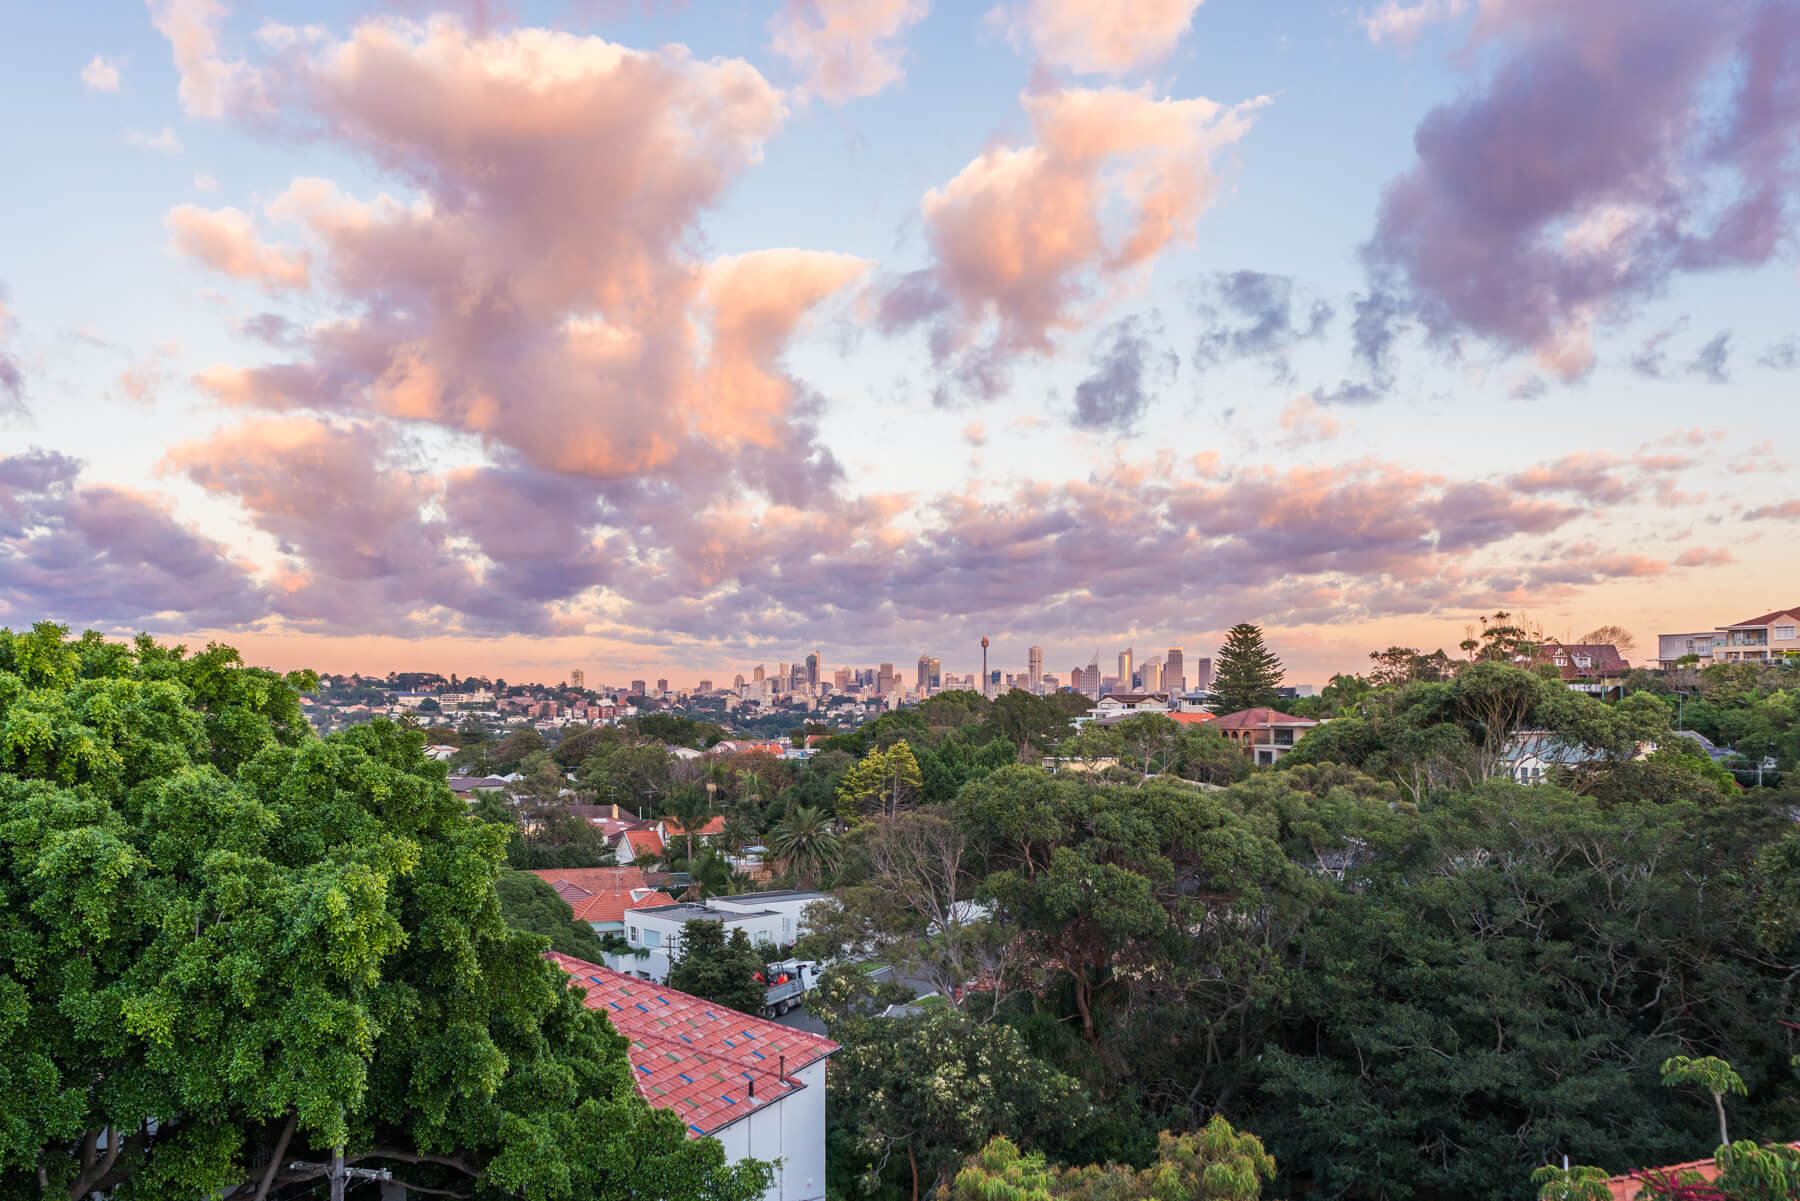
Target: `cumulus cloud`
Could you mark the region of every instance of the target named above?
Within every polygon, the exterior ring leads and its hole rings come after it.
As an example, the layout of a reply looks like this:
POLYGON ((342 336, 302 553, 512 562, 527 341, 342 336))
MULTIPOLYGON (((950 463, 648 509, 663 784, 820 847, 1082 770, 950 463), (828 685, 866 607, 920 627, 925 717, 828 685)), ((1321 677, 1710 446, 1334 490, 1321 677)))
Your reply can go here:
POLYGON ((1200 335, 1195 356, 1200 366, 1217 365, 1236 359, 1255 359, 1267 365, 1278 383, 1292 378, 1291 353, 1303 343, 1322 336, 1334 312, 1330 303, 1318 298, 1306 304, 1297 297, 1296 284, 1291 277, 1248 270, 1215 273, 1202 282, 1197 290, 1197 313, 1207 325, 1200 335))
POLYGON ((200 628, 251 626, 268 615, 266 599, 246 568, 230 557, 223 546, 176 519, 160 499, 124 488, 80 481, 81 463, 57 452, 35 450, 0 459, 0 624, 18 627, 46 617, 79 625, 137 629, 160 618, 176 618, 200 628))
POLYGON ((1217 193, 1220 182, 1211 164, 1213 154, 1245 136, 1262 99, 1227 108, 1205 98, 1154 101, 1147 91, 1106 88, 1027 93, 1022 99, 1036 138, 1029 146, 989 148, 943 187, 928 191, 921 204, 933 264, 890 284, 881 300, 880 321, 890 331, 930 322, 932 351, 940 366, 949 364, 969 390, 990 393, 1004 384, 1004 362, 1018 353, 1052 353, 1056 335, 1084 323, 1094 306, 1139 277, 1168 246, 1195 238, 1198 219, 1217 193))
POLYGON ((1005 29, 1012 43, 1033 53, 1045 64, 1083 74, 1122 75, 1167 57, 1189 30, 1201 0, 1135 0, 1131 3, 1119 3, 1114 0, 1028 0, 990 11, 989 21, 1005 29))
POLYGON ((118 61, 96 54, 83 68, 80 73, 81 82, 91 91, 114 94, 119 92, 121 81, 118 61))
POLYGON ((185 112, 193 116, 218 117, 233 109, 260 107, 259 76, 243 60, 226 60, 221 52, 221 27, 229 10, 217 0, 146 0, 153 25, 169 42, 179 77, 179 98, 185 112))
POLYGON ((924 18, 928 10, 927 0, 785 0, 780 12, 769 22, 773 48, 805 76, 804 90, 836 103, 876 94, 904 77, 900 39, 908 28, 924 18))
POLYGON ((165 126, 161 131, 153 134, 137 130, 127 131, 126 139, 131 145, 167 154, 180 154, 183 149, 181 141, 171 128, 165 126))
POLYGON ((1415 3, 1404 3, 1400 0, 1385 0, 1380 6, 1363 14, 1361 21, 1372 43, 1392 42, 1407 44, 1416 39, 1427 26, 1461 16, 1467 8, 1467 0, 1419 0, 1415 3))
POLYGON ((1485 4, 1477 37, 1499 54, 1498 67, 1476 90, 1429 113, 1416 132, 1417 164, 1387 186, 1365 256, 1376 278, 1395 290, 1435 337, 1468 332, 1508 350, 1533 351, 1546 370, 1575 379, 1593 366, 1592 331, 1625 315, 1677 274, 1766 263, 1793 231, 1796 204, 1793 157, 1800 140, 1800 7, 1770 0, 1725 6, 1709 0, 1596 0, 1580 4, 1485 4))
POLYGON ((1338 437, 1341 427, 1338 419, 1325 410, 1313 396, 1301 395, 1293 399, 1279 414, 1278 424, 1285 433, 1278 443, 1283 447, 1294 448, 1310 443, 1330 441, 1338 437))
POLYGON ((1175 379, 1180 357, 1155 343, 1163 331, 1156 319, 1130 316, 1112 324, 1101 332, 1091 374, 1079 383, 1075 391, 1074 426, 1085 430, 1123 434, 1132 432, 1154 398, 1152 388, 1175 379))
POLYGON ((149 354, 136 358, 117 378, 118 386, 130 400, 140 403, 152 403, 156 400, 158 391, 167 378, 171 366, 181 353, 180 343, 171 341, 162 344, 149 354))
POLYGON ((1773 504, 1754 507, 1743 513, 1743 519, 1751 521, 1774 519, 1800 519, 1800 500, 1790 500, 1773 504))
POLYGON ((1693 359, 1686 364, 1685 371, 1691 375, 1701 375, 1714 384, 1729 383, 1729 367, 1731 335, 1729 331, 1720 331, 1700 348, 1693 359))
POLYGON ((306 288, 309 284, 310 254, 302 250, 267 244, 260 239, 249 216, 234 207, 212 210, 185 203, 172 209, 164 220, 174 251, 225 275, 259 284, 270 290, 306 288))

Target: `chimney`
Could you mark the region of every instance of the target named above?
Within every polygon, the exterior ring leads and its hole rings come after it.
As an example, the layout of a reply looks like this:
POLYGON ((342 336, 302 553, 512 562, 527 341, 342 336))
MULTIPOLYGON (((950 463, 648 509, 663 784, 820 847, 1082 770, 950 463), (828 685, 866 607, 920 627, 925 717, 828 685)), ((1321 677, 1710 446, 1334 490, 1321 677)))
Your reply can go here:
POLYGON ((785 1083, 785 1054, 778 1056, 778 1082, 785 1083))

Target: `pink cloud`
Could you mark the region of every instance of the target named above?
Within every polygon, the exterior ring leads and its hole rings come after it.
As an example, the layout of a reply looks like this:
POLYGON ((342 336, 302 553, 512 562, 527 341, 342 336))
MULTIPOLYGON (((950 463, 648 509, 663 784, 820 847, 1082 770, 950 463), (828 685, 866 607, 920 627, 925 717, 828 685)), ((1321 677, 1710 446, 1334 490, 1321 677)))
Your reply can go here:
POLYGON ((1800 519, 1800 500, 1790 500, 1767 505, 1758 506, 1749 510, 1744 513, 1744 520, 1785 519, 1800 519))
POLYGON ((1028 47, 1046 64, 1085 74, 1122 75, 1167 57, 1189 30, 1201 0, 1135 0, 1131 4, 1110 0, 1027 0, 1010 8, 995 9, 989 20, 1004 26, 1014 43, 1028 47))
POLYGON ((96 54, 83 68, 80 74, 81 81, 90 91, 113 94, 119 93, 121 81, 118 61, 108 59, 104 56, 96 54))
POLYGON ((305 289, 309 283, 310 255, 305 251, 264 243, 258 236, 250 218, 239 209, 228 207, 212 211, 186 202, 171 209, 165 219, 173 250, 225 275, 258 283, 268 289, 305 289))
POLYGON ((805 76, 804 90, 836 103, 876 94, 904 78, 899 37, 927 14, 927 0, 785 0, 779 13, 769 21, 773 49, 805 76))
POLYGON ((1766 263, 1794 230, 1794 180, 1787 162, 1800 144, 1800 99, 1789 63, 1800 44, 1800 9, 1779 2, 1719 5, 1711 0, 1592 0, 1581 3, 1485 3, 1477 35, 1500 55, 1499 66, 1478 89, 1429 113, 1416 132, 1417 164, 1387 186, 1366 256, 1381 285, 1397 289, 1439 339, 1468 331, 1508 349, 1532 351, 1547 370, 1571 379, 1592 369, 1594 330, 1620 320, 1677 274, 1766 263))
POLYGON ((999 362, 1019 352, 1050 353, 1057 333, 1075 328, 1093 316, 1090 303, 1129 286, 1168 246, 1195 238, 1198 218, 1220 188, 1211 157, 1244 136, 1262 99, 1227 108, 1207 99, 1153 100, 1148 92, 1106 88, 1029 93, 1022 97, 1036 140, 1024 147, 996 147, 983 153, 943 187, 928 191, 921 204, 934 264, 895 283, 882 301, 882 320, 889 329, 934 320, 933 348, 940 362, 963 355, 962 373, 987 390, 998 385, 999 362), (987 347, 973 348, 985 333, 991 340, 987 347))
POLYGON ((1709 547, 1695 547, 1681 553, 1674 561, 1677 567, 1714 567, 1727 565, 1735 561, 1733 555, 1723 548, 1709 547))
POLYGON ((1322 408, 1311 395, 1303 395, 1294 398, 1279 414, 1278 423, 1287 434, 1279 443, 1284 446, 1295 447, 1309 443, 1329 441, 1338 437, 1341 428, 1338 419, 1322 408))
POLYGON ((229 10, 217 0, 147 0, 153 26, 169 41, 179 77, 179 97, 184 111, 193 116, 218 117, 232 111, 260 107, 259 80, 255 72, 242 60, 225 60, 220 52, 221 27, 229 10))

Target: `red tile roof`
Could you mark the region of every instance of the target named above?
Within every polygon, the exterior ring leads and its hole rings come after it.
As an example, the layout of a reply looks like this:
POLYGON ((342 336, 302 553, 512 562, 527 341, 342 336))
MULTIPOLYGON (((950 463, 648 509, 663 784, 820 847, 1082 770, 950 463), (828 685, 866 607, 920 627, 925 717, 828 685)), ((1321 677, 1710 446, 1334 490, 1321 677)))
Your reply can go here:
POLYGON ((1317 721, 1285 714, 1271 708, 1258 707, 1241 711, 1219 717, 1217 725, 1222 730, 1242 730, 1273 724, 1291 724, 1316 725, 1317 721))
POLYGON ((1567 679, 1621 674, 1630 667, 1613 644, 1565 644, 1550 642, 1537 647, 1530 661, 1535 664, 1551 664, 1559 656, 1568 660, 1559 666, 1562 678, 1567 679), (1590 667, 1583 668, 1575 663, 1577 655, 1590 659, 1590 667))
MULTIPOLYGON (((1637 1201, 1650 1177, 1660 1179, 1667 1177, 1679 1178, 1687 1173, 1695 1173, 1704 1181, 1712 1181, 1720 1174, 1715 1159, 1705 1159, 1612 1176, 1604 1182, 1611 1192, 1614 1201, 1637 1201)), ((1800 1142, 1788 1145, 1800 1147, 1800 1142)))
MULTIPOLYGON (((723 833, 724 828, 724 818, 720 816, 714 816, 705 825, 693 831, 696 837, 713 836, 723 833)), ((667 837, 677 837, 685 834, 684 828, 677 822, 671 819, 664 819, 662 824, 663 832, 667 837)))
POLYGON ((552 885, 560 896, 572 906, 575 920, 604 923, 622 922, 626 910, 673 903, 673 898, 650 887, 641 868, 626 866, 576 869, 553 869, 537 870, 533 873, 552 885))
POLYGON ((838 1045, 827 1038, 749 1016, 705 1000, 558 953, 544 955, 568 973, 573 983, 586 990, 585 1007, 601 1012, 629 1043, 628 1053, 638 1091, 653 1106, 674 1110, 687 1125, 690 1137, 712 1134, 775 1100, 803 1088, 792 1074, 838 1050, 838 1045), (786 1079, 779 1073, 785 1060, 786 1079))
POLYGON ((1215 722, 1219 720, 1218 716, 1209 712, 1178 711, 1180 712, 1171 712, 1166 715, 1171 720, 1181 724, 1199 724, 1215 722))
POLYGON ((1736 626, 1750 626, 1770 624, 1781 617, 1800 614, 1800 605, 1792 608, 1776 611, 1742 621, 1725 628, 1732 628, 1736 626))
POLYGON ((627 839, 634 857, 641 854, 660 854, 664 848, 661 835, 654 829, 628 829, 623 832, 623 836, 627 839))

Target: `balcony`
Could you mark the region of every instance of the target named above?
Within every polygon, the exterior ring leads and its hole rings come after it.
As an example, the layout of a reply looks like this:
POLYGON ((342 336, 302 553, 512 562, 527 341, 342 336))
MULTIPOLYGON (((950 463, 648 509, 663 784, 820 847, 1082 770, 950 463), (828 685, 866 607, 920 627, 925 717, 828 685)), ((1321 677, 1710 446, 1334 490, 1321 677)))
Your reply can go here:
POLYGON ((1730 631, 1725 640, 1724 645, 1728 647, 1767 647, 1769 640, 1768 632, 1765 628, 1758 630, 1738 630, 1730 631))

